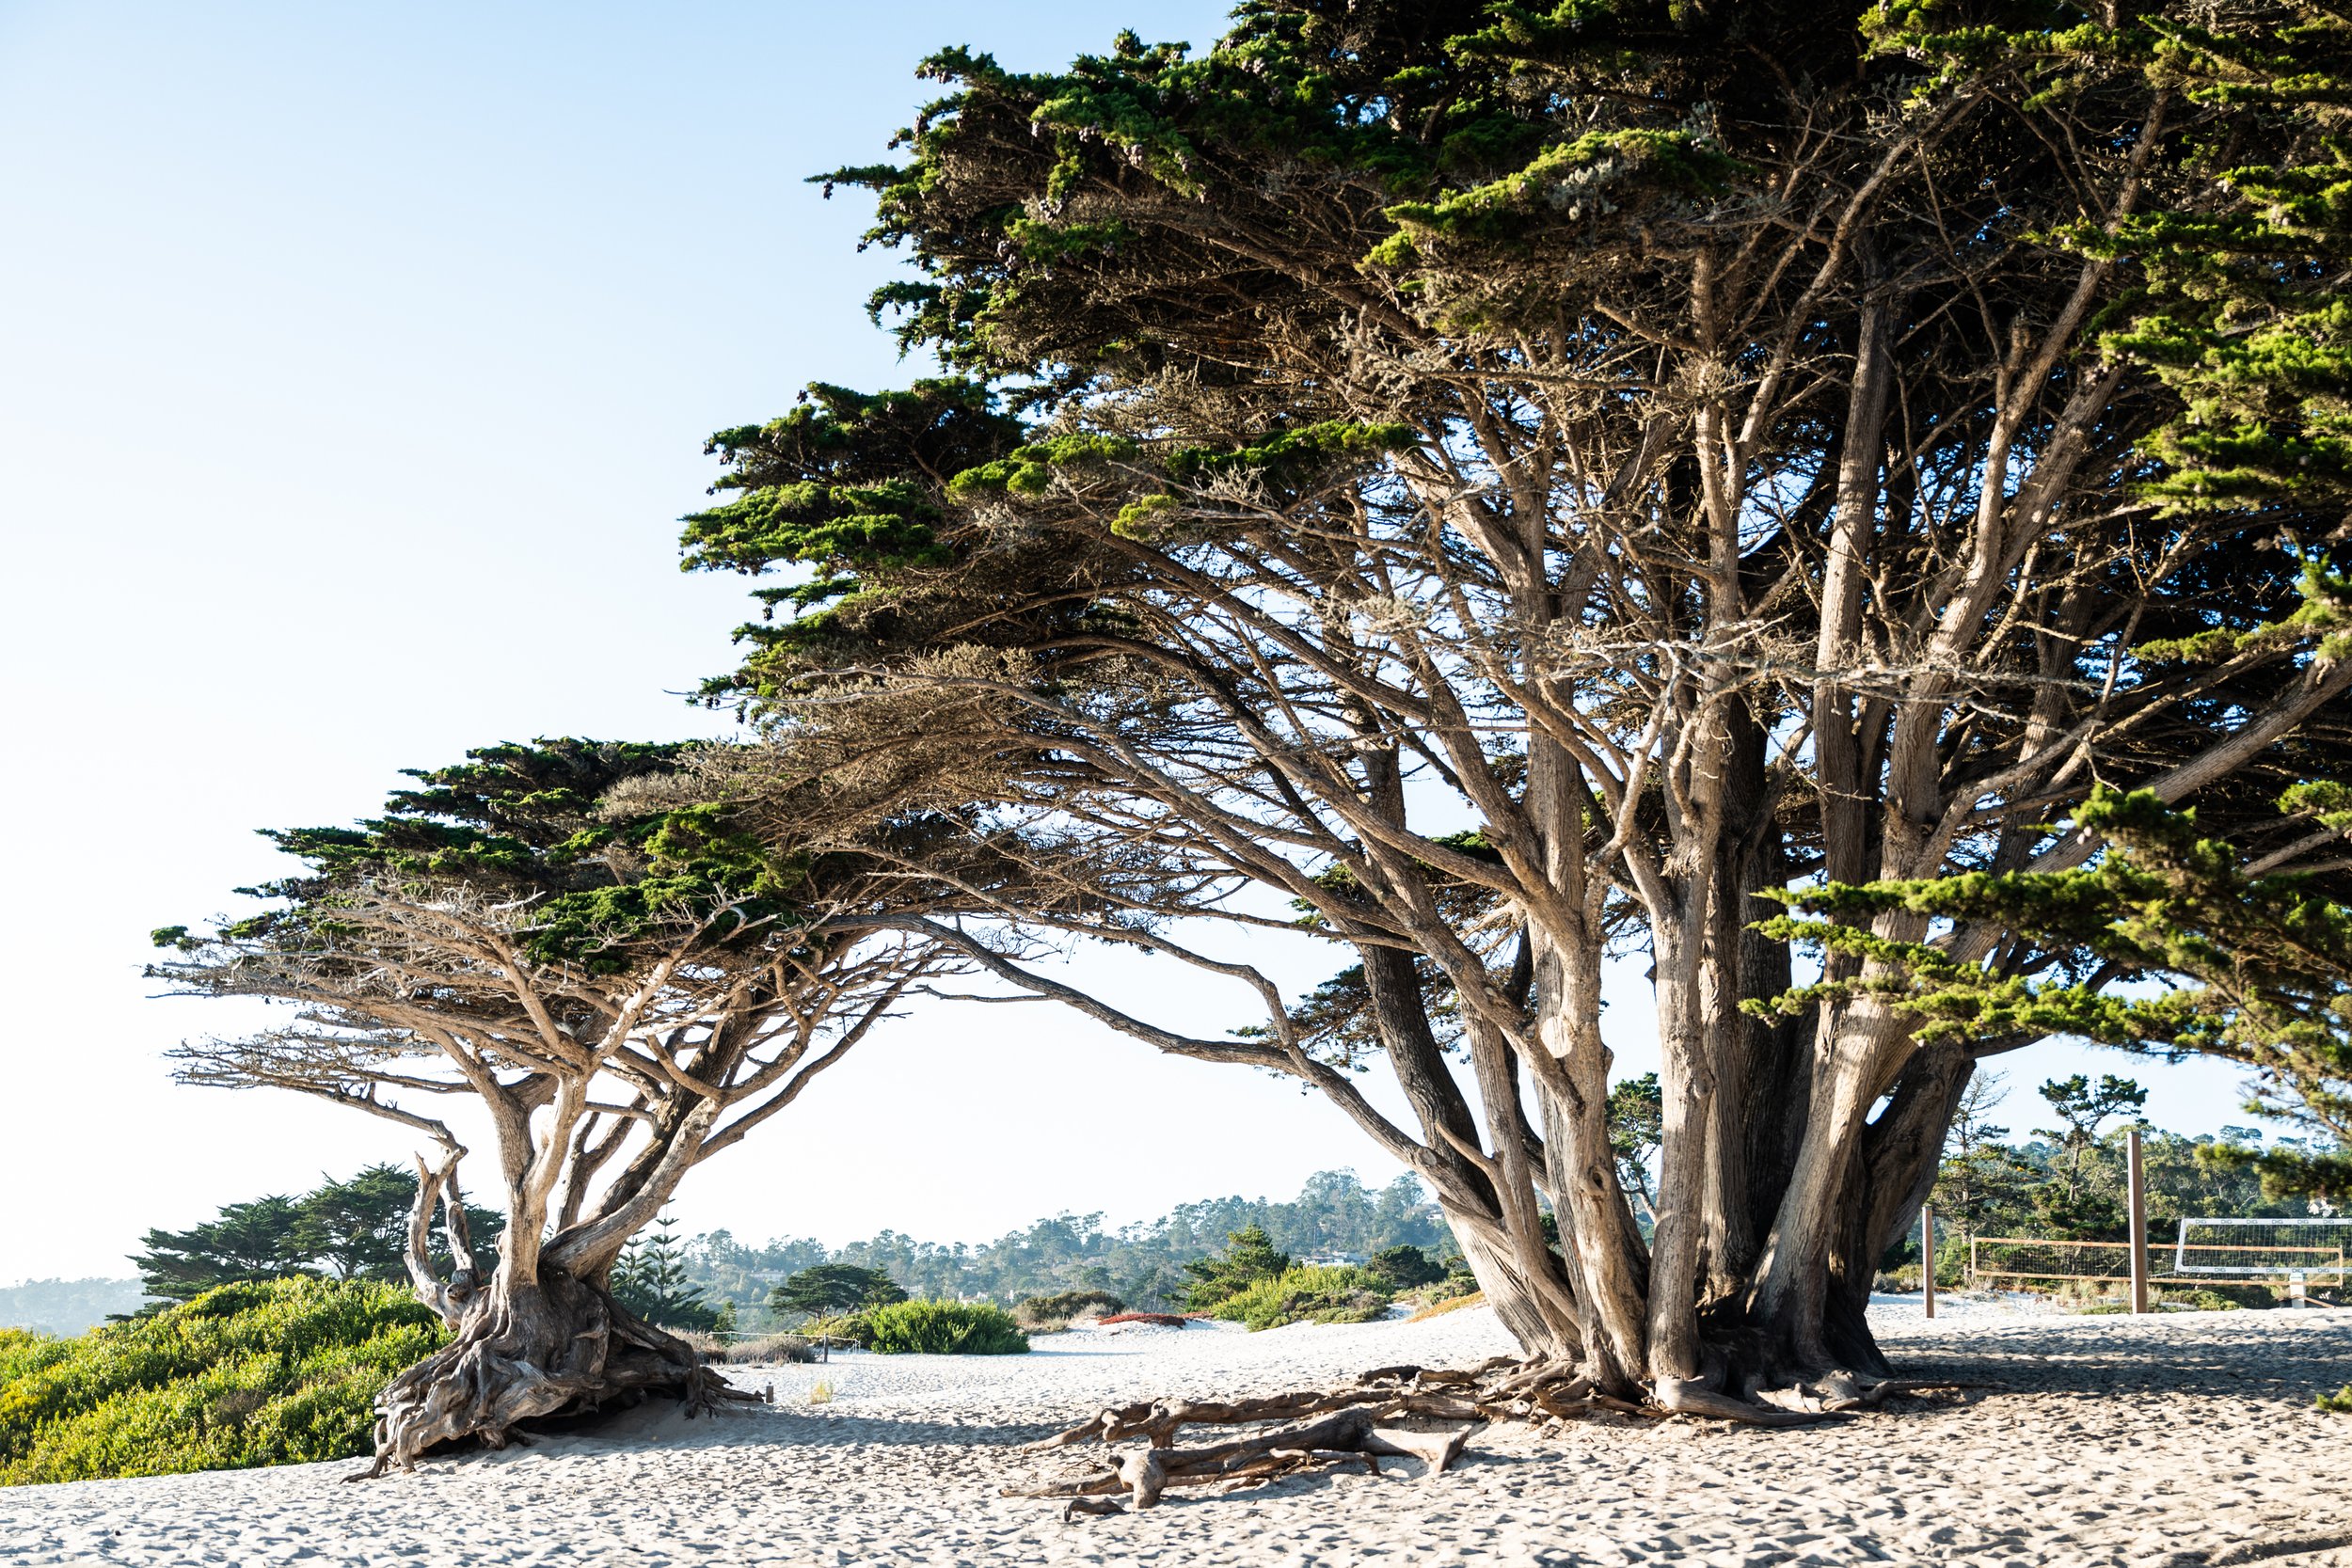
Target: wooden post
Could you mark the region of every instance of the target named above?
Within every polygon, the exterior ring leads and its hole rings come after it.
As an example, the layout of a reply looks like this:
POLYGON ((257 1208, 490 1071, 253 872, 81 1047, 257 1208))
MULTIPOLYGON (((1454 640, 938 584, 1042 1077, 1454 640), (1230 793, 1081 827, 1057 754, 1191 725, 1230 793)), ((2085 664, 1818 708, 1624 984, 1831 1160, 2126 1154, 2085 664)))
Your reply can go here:
POLYGON ((2149 1292, 2145 1191, 2141 1134, 2136 1127, 2127 1132, 2128 1186, 2130 1312, 2142 1315, 2149 1311, 2149 1292))
POLYGON ((1922 1270, 1924 1315, 1930 1319, 1935 1317, 1935 1270, 1932 1203, 1923 1205, 1921 1219, 1922 1270))

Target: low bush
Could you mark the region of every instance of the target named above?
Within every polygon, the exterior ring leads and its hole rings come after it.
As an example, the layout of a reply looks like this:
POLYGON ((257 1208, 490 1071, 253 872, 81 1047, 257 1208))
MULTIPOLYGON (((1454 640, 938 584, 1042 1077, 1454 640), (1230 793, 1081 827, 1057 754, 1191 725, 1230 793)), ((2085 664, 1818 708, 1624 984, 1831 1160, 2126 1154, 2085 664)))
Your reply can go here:
MULTIPOLYGON (((2271 1285, 2256 1283, 2238 1284, 2209 1282, 2194 1288, 2190 1294, 2196 1296, 2213 1296, 2241 1307, 2262 1309, 2277 1307, 2280 1304, 2278 1291, 2271 1285)), ((2174 1299, 2168 1291, 2168 1299, 2174 1299)))
POLYGON ((2188 1290, 2170 1289, 2157 1292, 2157 1304, 2164 1307, 2185 1310, 2233 1310, 2243 1308, 2244 1303, 2225 1296, 2211 1289, 2200 1288, 2188 1290))
POLYGON ((1422 1299, 1432 1304, 1470 1295, 1483 1295, 1483 1289, 1463 1257, 1457 1253, 1442 1260, 1443 1275, 1438 1281, 1420 1292, 1422 1299))
POLYGON ((1025 1298, 1012 1308, 1015 1317, 1024 1328, 1041 1329, 1049 1325, 1065 1326, 1073 1320, 1085 1317, 1101 1317, 1123 1312, 1126 1305, 1118 1296, 1103 1291, 1082 1290, 1025 1298))
POLYGON ((294 1278, 225 1285, 149 1318, 103 1326, 71 1340, 0 1332, 0 1485, 245 1467, 356 1457, 371 1451, 374 1397, 395 1373, 447 1342, 444 1328, 407 1291, 383 1283, 294 1278))
POLYGON ((2316 1406, 2319 1410, 2338 1414, 2352 1415, 2352 1384, 2348 1384, 2334 1394, 2321 1394, 2316 1397, 2316 1406))
POLYGON ((873 1307, 864 1314, 867 1348, 881 1354, 1020 1354, 1029 1351, 1028 1340, 1012 1315, 993 1304, 914 1300, 873 1307))
POLYGON ((1209 1316, 1244 1323, 1253 1332, 1300 1322, 1329 1323, 1371 1322, 1385 1316, 1391 1300, 1379 1275, 1358 1265, 1293 1266, 1278 1276, 1256 1281, 1210 1307, 1209 1316))

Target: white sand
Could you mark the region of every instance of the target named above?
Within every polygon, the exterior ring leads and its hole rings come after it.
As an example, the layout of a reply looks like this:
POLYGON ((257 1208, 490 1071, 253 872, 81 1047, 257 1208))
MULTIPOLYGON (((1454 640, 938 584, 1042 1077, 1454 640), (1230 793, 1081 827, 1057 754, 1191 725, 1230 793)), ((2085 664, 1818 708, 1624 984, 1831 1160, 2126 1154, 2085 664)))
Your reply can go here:
POLYGON ((1914 1298, 1886 1298, 1872 1320, 1906 1371, 1998 1382, 2002 1386, 1803 1432, 1756 1432, 1685 1421, 1581 1423, 1557 1435, 1490 1427, 1447 1476, 1326 1474, 1232 1497, 1185 1493, 1141 1515, 1060 1523, 1057 1503, 997 1497, 998 1487, 1067 1468, 1072 1457, 1015 1455, 1008 1447, 1110 1403, 1164 1393, 1260 1392, 1332 1381, 1382 1363, 1464 1364, 1510 1348, 1487 1313, 1470 1309, 1420 1324, 1057 1335, 1027 1357, 843 1357, 831 1366, 738 1373, 778 1385, 778 1404, 692 1424, 650 1408, 597 1433, 430 1465, 413 1476, 344 1486, 352 1463, 0 1491, 0 1562, 469 1564, 1143 1563, 1213 1565, 1975 1562, 2352 1568, 2352 1418, 2312 1411, 2313 1392, 2352 1381, 2352 1312, 2249 1311, 2143 1318, 2031 1316, 1963 1302, 1926 1323, 1914 1298), (830 1404, 806 1402, 820 1378, 837 1390, 830 1404))

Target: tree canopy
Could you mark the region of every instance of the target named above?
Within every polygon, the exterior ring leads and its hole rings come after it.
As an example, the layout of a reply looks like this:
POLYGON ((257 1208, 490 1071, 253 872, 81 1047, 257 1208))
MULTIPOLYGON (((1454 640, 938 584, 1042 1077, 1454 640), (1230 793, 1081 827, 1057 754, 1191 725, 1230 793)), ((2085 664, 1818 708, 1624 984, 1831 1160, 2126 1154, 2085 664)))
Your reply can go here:
POLYGON ((709 688, 769 727, 773 788, 837 776, 924 801, 977 802, 963 830, 1068 894, 1051 908, 998 904, 1005 926, 1112 935, 1254 986, 1266 1012, 1228 1040, 1185 1038, 986 954, 975 962, 1171 1051, 1287 1073, 1320 1090, 1430 1184, 1503 1318, 1526 1343, 1685 1409, 1744 1415, 1724 1382, 1881 1367, 1861 1314, 1877 1259, 1911 1221, 1975 1062, 2048 1031, 1924 1031, 1888 990, 1915 949, 1999 983, 2109 989, 2118 975, 2075 934, 1885 904, 1850 917, 1819 987, 1795 987, 1801 931, 1769 923, 1781 889, 2079 871, 2107 841, 2074 807, 2102 784, 2137 788, 2259 857, 2297 841, 2271 800, 2337 767, 2352 663, 2337 657, 2340 356, 2342 19, 2294 0, 2104 8, 1938 0, 1886 6, 1253 2, 1206 54, 1122 36, 1109 53, 1032 74, 955 49, 924 67, 944 87, 883 163, 824 177, 874 194, 874 240, 913 263, 873 304, 951 373, 878 396, 819 387, 787 419, 715 436, 726 501, 688 520, 687 566, 776 575, 739 668, 709 688), (1645 951, 1662 1053, 1655 1229, 1635 1225, 1611 1136, 1602 965, 1645 951), (1260 971, 1178 938, 1208 920, 1262 927, 1285 905, 1342 953, 1334 984, 1295 1008, 1260 971), (1364 1101, 1350 1069, 1377 1055, 1411 1110, 1394 1121, 1364 1101))
MULTIPOLYGON (((898 886, 888 863, 844 843, 825 852, 740 832, 722 804, 667 800, 686 758, 683 748, 566 739, 484 748, 393 794, 383 816, 354 826, 270 832, 306 869, 251 892, 267 907, 200 934, 171 927, 155 939, 177 955, 151 971, 186 993, 291 1004, 293 1022, 243 1037, 192 1042, 175 1053, 184 1083, 292 1089, 418 1129, 439 1146, 437 1169, 422 1161, 407 1227, 406 1267, 417 1290, 456 1334, 453 1344, 402 1375, 385 1397, 379 1467, 461 1435, 501 1441, 515 1420, 660 1386, 697 1402, 724 1394, 692 1350, 622 1307, 609 1289, 615 1259, 669 1200, 687 1172, 787 1109, 925 977, 956 968, 957 955, 919 935, 875 926, 898 886), (464 1147, 444 1105, 487 1120, 503 1224, 494 1268, 477 1266, 457 1183, 464 1147), (435 1202, 445 1215, 450 1271, 437 1269, 426 1244, 435 1202)), ((903 821, 873 827, 874 837, 924 831, 903 821)))

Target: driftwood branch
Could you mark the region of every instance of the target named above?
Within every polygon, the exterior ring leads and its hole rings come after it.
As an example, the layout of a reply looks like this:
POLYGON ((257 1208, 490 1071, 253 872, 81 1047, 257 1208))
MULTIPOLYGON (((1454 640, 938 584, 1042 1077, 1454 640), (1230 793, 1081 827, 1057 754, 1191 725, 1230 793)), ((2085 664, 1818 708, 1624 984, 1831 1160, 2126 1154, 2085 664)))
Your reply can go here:
POLYGON ((1173 1487, 1256 1485, 1307 1470, 1359 1464, 1377 1474, 1380 1457, 1417 1458, 1431 1478, 1451 1468, 1478 1427, 1502 1421, 1544 1425, 1605 1415, 1665 1418, 1677 1415, 1765 1427, 1791 1427, 1841 1419, 1901 1395, 1982 1385, 1892 1380, 1866 1382, 1839 1372, 1787 1396, 1789 1404, 1759 1402, 1691 1383, 1661 1380, 1654 1404, 1638 1404, 1599 1392, 1591 1380, 1562 1360, 1496 1357, 1466 1370, 1392 1365, 1364 1372, 1352 1385, 1227 1401, 1164 1400, 1105 1408, 1088 1419, 1025 1446, 1020 1452, 1043 1453, 1097 1441, 1108 1446, 1140 1440, 1144 1447, 1101 1460, 1083 1471, 1033 1486, 1007 1487, 1004 1496, 1070 1499, 1064 1517, 1121 1513, 1120 1495, 1136 1510, 1152 1506, 1173 1487), (1274 1424, 1275 1429, 1202 1447, 1177 1447, 1184 1426, 1274 1424))

